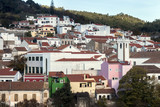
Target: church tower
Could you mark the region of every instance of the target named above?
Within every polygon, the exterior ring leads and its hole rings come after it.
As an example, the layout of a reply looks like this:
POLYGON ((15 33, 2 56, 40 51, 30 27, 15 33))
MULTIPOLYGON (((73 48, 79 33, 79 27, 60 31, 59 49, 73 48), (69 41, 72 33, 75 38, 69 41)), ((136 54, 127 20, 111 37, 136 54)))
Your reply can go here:
POLYGON ((117 50, 118 60, 121 61, 129 61, 129 49, 130 47, 129 46, 130 40, 126 38, 125 39, 123 35, 123 37, 119 39, 117 39, 117 50))

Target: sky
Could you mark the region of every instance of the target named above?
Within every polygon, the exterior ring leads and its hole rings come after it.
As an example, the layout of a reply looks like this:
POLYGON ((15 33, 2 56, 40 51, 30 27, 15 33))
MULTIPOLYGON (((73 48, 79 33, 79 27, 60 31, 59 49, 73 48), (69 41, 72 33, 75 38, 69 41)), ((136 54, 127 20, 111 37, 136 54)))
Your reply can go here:
MULTIPOLYGON (((53 0, 54 2, 54 6, 57 7, 63 7, 64 9, 71 10, 85 11, 92 12, 100 13, 104 14, 115 15, 121 13, 128 14, 135 17, 142 19, 142 20, 151 22, 155 20, 156 19, 160 19, 160 0, 53 0)), ((51 0, 32 0, 41 5, 46 5, 50 6, 51 2, 51 0)))

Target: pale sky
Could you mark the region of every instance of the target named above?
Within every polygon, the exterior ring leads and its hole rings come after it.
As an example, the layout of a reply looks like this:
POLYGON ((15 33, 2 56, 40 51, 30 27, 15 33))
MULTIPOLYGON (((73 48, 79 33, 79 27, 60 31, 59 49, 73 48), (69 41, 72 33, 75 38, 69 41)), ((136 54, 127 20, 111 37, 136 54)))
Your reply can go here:
MULTIPOLYGON (((145 21, 153 21, 156 19, 160 19, 160 0, 54 0, 54 6, 57 7, 63 7, 64 9, 75 10, 82 11, 95 12, 104 14, 115 15, 122 12, 141 19, 145 21)), ((46 5, 50 6, 51 2, 51 0, 32 0, 42 5, 46 5)))

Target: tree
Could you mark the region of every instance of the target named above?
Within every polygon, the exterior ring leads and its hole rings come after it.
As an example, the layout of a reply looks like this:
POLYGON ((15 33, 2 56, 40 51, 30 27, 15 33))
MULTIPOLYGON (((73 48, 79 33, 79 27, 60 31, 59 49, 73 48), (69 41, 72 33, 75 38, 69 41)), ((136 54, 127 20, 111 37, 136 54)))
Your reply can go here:
POLYGON ((49 33, 48 32, 47 37, 53 37, 53 33, 49 33))
POLYGON ((15 70, 20 71, 22 74, 24 71, 25 64, 27 60, 24 56, 16 56, 15 55, 14 60, 12 60, 9 66, 10 67, 11 67, 15 70))
POLYGON ((98 107, 106 107, 107 103, 106 100, 108 100, 104 97, 102 97, 102 98, 98 100, 97 105, 98 103, 98 107))
POLYGON ((17 103, 17 107, 39 107, 41 105, 37 102, 38 101, 34 99, 28 100, 26 99, 22 102, 17 103))
POLYGON ((27 37, 32 37, 31 32, 32 31, 27 31, 29 32, 25 32, 24 36, 27 37))
POLYGON ((145 74, 148 72, 143 69, 138 67, 134 67, 120 80, 118 90, 118 94, 119 100, 124 107, 144 107, 153 106, 157 107, 160 103, 159 104, 160 99, 157 95, 158 91, 156 89, 156 85, 153 79, 148 79, 147 74, 145 74))
POLYGON ((72 92, 71 91, 70 83, 65 83, 63 87, 62 88, 57 90, 52 96, 53 100, 53 104, 57 107, 62 107, 60 106, 67 107, 74 107, 75 103, 74 105, 74 96, 72 92))

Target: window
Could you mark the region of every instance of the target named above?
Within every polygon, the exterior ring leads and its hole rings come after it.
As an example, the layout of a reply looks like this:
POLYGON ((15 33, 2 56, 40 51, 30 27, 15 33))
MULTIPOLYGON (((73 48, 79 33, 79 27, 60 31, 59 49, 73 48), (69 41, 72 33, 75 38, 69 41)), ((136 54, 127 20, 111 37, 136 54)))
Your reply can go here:
POLYGON ((151 79, 149 75, 148 78, 149 79, 151 79))
POLYGON ((14 97, 14 101, 18 101, 18 94, 15 94, 14 97))
POLYGON ((36 61, 39 61, 39 57, 36 57, 36 61))
POLYGON ((44 93, 44 97, 47 97, 47 93, 44 93))
POLYGON ((36 82, 36 80, 33 80, 33 82, 36 82))
POLYGON ((126 43, 126 47, 127 49, 127 45, 126 43))
POLYGON ((32 61, 35 61, 35 57, 32 57, 32 61))
POLYGON ((29 67, 29 73, 31 73, 31 67, 29 67))
POLYGON ((26 99, 27 101, 27 94, 24 94, 23 96, 23 100, 25 100, 26 99))
POLYGON ((43 80, 39 80, 39 82, 43 82, 43 80))
POLYGON ((99 95, 99 99, 101 99, 101 95, 99 95))
POLYGON ((134 65, 136 65, 136 61, 134 61, 134 65))
POLYGON ((32 94, 32 98, 36 100, 36 94, 32 94))
POLYGON ((26 82, 29 82, 31 80, 26 80, 26 82))
POLYGON ((112 69, 109 70, 112 71, 112 69))
POLYGON ((43 74, 43 69, 44 68, 40 67, 40 73, 43 74))
POLYGON ((2 97, 1 101, 4 102, 5 102, 6 96, 5 94, 2 94, 2 95, 1 99, 2 97))
POLYGON ((43 61, 43 57, 40 57, 40 61, 43 61))
POLYGON ((35 67, 32 67, 32 73, 35 73, 35 67))
POLYGON ((60 83, 64 83, 64 79, 62 79, 61 78, 60 83))
POLYGON ((122 44, 120 42, 120 50, 122 48, 122 44))
POLYGON ((36 67, 36 73, 39 73, 39 67, 36 67))
POLYGON ((31 61, 31 57, 29 57, 29 61, 31 61))
POLYGON ((158 76, 158 80, 160 80, 160 76, 158 76))
POLYGON ((88 84, 87 82, 87 87, 92 87, 92 83, 90 81, 88 84))

